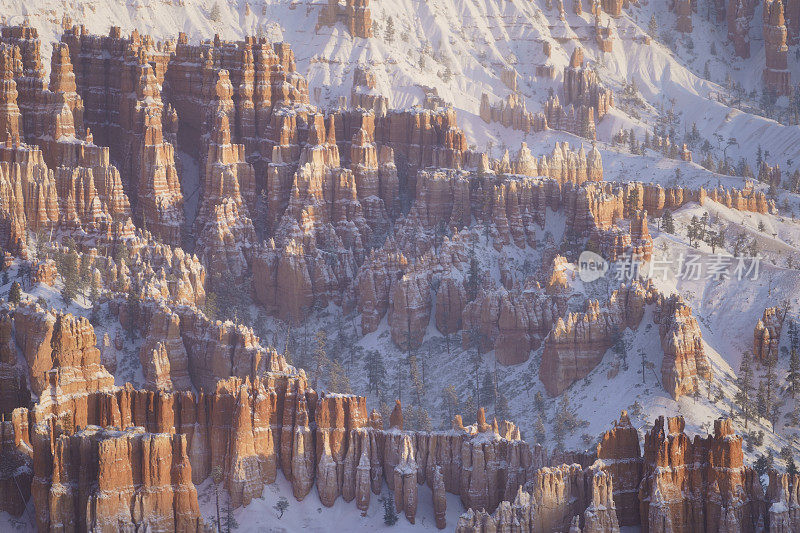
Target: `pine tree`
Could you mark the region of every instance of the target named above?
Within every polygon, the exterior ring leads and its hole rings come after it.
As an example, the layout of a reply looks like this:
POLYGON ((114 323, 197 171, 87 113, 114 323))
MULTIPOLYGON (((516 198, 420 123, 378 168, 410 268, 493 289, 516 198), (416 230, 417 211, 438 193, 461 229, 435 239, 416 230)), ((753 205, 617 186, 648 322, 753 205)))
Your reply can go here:
POLYGON ((535 423, 534 428, 534 438, 536 443, 543 444, 546 437, 546 432, 542 416, 538 416, 535 423))
POLYGON ((227 497, 224 509, 224 514, 223 523, 226 533, 230 533, 232 530, 237 529, 239 525, 235 518, 231 501, 230 497, 227 497))
POLYGON ((348 376, 339 361, 333 361, 329 363, 330 369, 328 384, 328 390, 333 393, 352 394, 352 388, 348 376))
POLYGON ((575 428, 575 417, 571 410, 568 395, 565 393, 562 394, 559 406, 555 416, 554 427, 554 436, 556 440, 557 448, 563 450, 567 433, 575 428))
POLYGON ((751 356, 751 352, 747 351, 743 355, 739 370, 739 374, 736 380, 737 391, 735 395, 735 402, 742 412, 745 422, 745 429, 747 429, 749 421, 752 419, 753 413, 752 399, 753 383, 753 372, 751 356))
POLYGON ((393 18, 390 16, 387 21, 387 24, 385 32, 385 39, 387 43, 393 43, 395 36, 395 28, 393 18))
POLYGON ((281 519, 285 512, 289 507, 289 503, 286 497, 280 497, 277 503, 273 507, 279 514, 277 519, 281 519))
POLYGON ((652 39, 656 40, 658 35, 658 24, 655 15, 653 14, 648 24, 648 31, 647 29, 648 34, 652 39))
POLYGON ((759 382, 756 397, 756 411, 758 416, 762 418, 768 418, 769 414, 769 410, 770 406, 768 404, 767 398, 764 385, 764 381, 763 380, 759 382))
POLYGON ((378 394, 385 389, 385 382, 387 374, 381 353, 376 350, 369 350, 364 362, 365 372, 368 379, 368 391, 374 391, 378 394))
POLYGON ((446 66, 445 69, 442 74, 442 80, 447 83, 451 81, 453 77, 453 73, 449 66, 446 66))
POLYGON ((317 389, 323 373, 330 365, 330 361, 327 356, 326 348, 327 340, 327 333, 323 330, 319 330, 316 334, 316 346, 313 355, 313 370, 314 388, 317 389))
POLYGON ((100 278, 92 275, 90 286, 89 298, 92 303, 96 302, 99 299, 102 288, 102 282, 100 278))
POLYGON ((76 251, 71 248, 64 254, 62 263, 59 266, 59 272, 62 274, 63 286, 61 293, 63 300, 68 304, 72 302, 77 295, 79 283, 78 280, 78 268, 79 258, 76 251))
POLYGON ((479 402, 481 401, 480 386, 480 370, 482 363, 482 358, 480 352, 480 343, 479 339, 480 335, 476 329, 473 329, 470 336, 474 344, 475 351, 470 356, 470 362, 472 363, 475 383, 474 398, 479 402))
POLYGON ((634 185, 629 193, 628 202, 631 212, 637 210, 639 205, 640 196, 638 187, 634 185))
POLYGON ((689 241, 690 246, 697 247, 699 239, 700 231, 700 226, 698 217, 694 214, 687 228, 687 237, 689 241))
POLYGON ((216 293, 212 291, 207 291, 206 294, 205 304, 203 307, 203 312, 209 319, 214 320, 219 315, 217 301, 218 301, 216 293))
POLYGON ((442 389, 442 398, 445 409, 447 413, 447 419, 444 424, 449 424, 460 410, 460 403, 457 391, 453 385, 449 385, 442 389))
POLYGON ((222 17, 221 13, 221 9, 219 5, 219 3, 215 2, 215 3, 211 10, 209 14, 209 19, 214 22, 220 22, 222 17))
POLYGON ((88 287, 89 288, 92 277, 89 255, 83 255, 80 260, 77 284, 77 289, 80 293, 85 295, 88 287))
POLYGON ((486 372, 484 375, 483 383, 481 389, 481 404, 485 406, 493 405, 495 401, 495 389, 493 380, 490 373, 486 372))
POLYGON ((471 393, 466 399, 464 403, 462 412, 463 420, 464 424, 471 424, 475 422, 476 418, 477 409, 478 409, 475 398, 471 393))
POLYGON ((21 287, 20 282, 14 281, 9 291, 8 301, 16 305, 20 303, 22 295, 21 287))
POLYGON ((798 473, 798 470, 794 461, 793 457, 790 456, 787 461, 787 474, 788 474, 793 477, 794 476, 798 473))
POLYGON ((541 391, 536 391, 534 398, 534 406, 536 410, 540 415, 544 416, 546 407, 544 396, 542 395, 541 391))
POLYGON ((474 245, 473 241, 470 251, 470 262, 468 276, 466 285, 468 301, 473 301, 477 297, 479 282, 479 267, 474 245))
POLYGON ((771 413, 773 405, 776 403, 776 396, 774 387, 778 382, 778 377, 776 373, 776 368, 778 361, 776 355, 771 354, 766 357, 765 365, 766 363, 766 370, 764 376, 766 400, 767 400, 768 414, 771 413))
POLYGON ((383 502, 384 512, 384 523, 389 526, 392 526, 396 524, 398 520, 398 516, 395 507, 393 496, 390 491, 388 497, 384 498, 383 502))
POLYGON ((670 233, 674 233, 675 229, 674 225, 674 221, 670 211, 665 209, 662 215, 662 227, 665 232, 670 233))
POLYGON ((497 418, 501 420, 505 420, 508 419, 510 414, 509 409, 509 402, 507 396, 503 392, 499 392, 497 396, 495 411, 497 418))
POLYGON ((791 395, 792 399, 796 399, 797 393, 800 392, 800 355, 796 348, 792 348, 790 354, 789 369, 787 379, 789 385, 788 389, 791 395))
POLYGON ((219 497, 219 481, 222 477, 222 467, 218 465, 213 468, 212 473, 212 480, 214 488, 216 514, 215 518, 212 518, 212 522, 215 526, 218 533, 220 533, 222 525, 220 514, 219 497))

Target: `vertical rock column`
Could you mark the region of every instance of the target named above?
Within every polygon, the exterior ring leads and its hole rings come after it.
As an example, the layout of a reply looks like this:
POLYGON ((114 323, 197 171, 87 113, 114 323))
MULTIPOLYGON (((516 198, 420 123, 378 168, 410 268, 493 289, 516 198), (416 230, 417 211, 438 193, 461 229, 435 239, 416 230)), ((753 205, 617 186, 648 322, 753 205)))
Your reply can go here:
POLYGON ((790 78, 790 73, 787 69, 787 57, 788 53, 787 40, 787 29, 784 17, 784 5, 782 0, 765 0, 763 8, 763 32, 765 44, 766 62, 763 77, 765 88, 772 90, 777 95, 789 96, 792 90, 790 78))

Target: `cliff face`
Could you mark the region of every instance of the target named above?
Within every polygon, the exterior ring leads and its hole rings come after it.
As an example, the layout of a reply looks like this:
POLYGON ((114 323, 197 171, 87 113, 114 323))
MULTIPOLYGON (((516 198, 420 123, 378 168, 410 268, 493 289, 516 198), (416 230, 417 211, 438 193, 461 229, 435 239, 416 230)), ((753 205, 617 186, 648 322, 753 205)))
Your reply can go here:
POLYGON ((58 523, 74 523, 78 527, 114 528, 149 523, 154 530, 192 530, 199 527, 195 485, 215 474, 231 494, 232 506, 247 505, 275 480, 278 468, 291 482, 295 498, 302 500, 315 486, 325 506, 331 506, 339 496, 365 510, 372 494, 380 494, 384 480, 396 494, 398 507, 413 524, 417 510, 417 483, 427 483, 434 490, 434 505, 442 511, 444 491, 460 494, 465 507, 494 509, 503 499, 509 499, 545 460, 541 450, 521 441, 515 425, 505 422, 488 424, 481 409, 476 426, 464 427, 457 418, 452 432, 403 432, 399 403, 392 420, 398 427, 384 431, 378 414, 367 415, 365 398, 317 393, 307 387, 303 373, 298 374, 278 358, 261 377, 219 381, 212 394, 138 390, 128 386, 114 390, 93 392, 67 399, 58 388, 48 392, 54 402, 37 404, 33 411, 16 410, 13 424, 2 425, 8 436, 5 455, 19 454, 15 447, 32 453, 35 479, 32 490, 39 526, 43 531, 58 523), (70 411, 55 409, 70 404, 70 411), (121 432, 111 428, 133 428, 121 432))
POLYGON ((100 362, 100 352, 96 346, 96 339, 93 328, 86 318, 77 318, 69 314, 53 314, 33 304, 18 309, 14 314, 16 340, 28 363, 32 392, 39 396, 47 387, 56 386, 66 395, 79 395, 111 388, 114 384, 114 377, 107 372, 100 362))
POLYGON ((643 316, 645 303, 652 298, 652 289, 635 282, 628 287, 623 286, 612 294, 606 308, 601 309, 597 301, 589 302, 587 311, 583 313, 570 313, 566 319, 559 318, 546 338, 539 377, 550 395, 557 396, 576 381, 588 375, 602 359, 605 353, 628 327, 637 328, 643 316))
MULTIPOLYGON (((63 526, 104 531, 143 527, 156 531, 202 531, 202 526, 195 488, 191 481, 191 466, 189 462, 186 438, 182 435, 154 434, 146 433, 140 428, 117 431, 90 426, 72 435, 59 435, 48 449, 35 451, 34 501, 40 511, 36 517, 40 531, 56 530, 63 526)), ((37 441, 44 437, 38 433, 33 437, 37 441)))
POLYGON ((583 523, 583 532, 598 532, 615 533, 620 531, 614 502, 611 496, 613 484, 611 476, 593 466, 584 470, 578 465, 565 465, 537 470, 532 483, 532 492, 527 492, 520 488, 513 501, 504 501, 491 515, 482 509, 478 510, 470 509, 460 517, 456 532, 487 532, 505 530, 516 530, 528 532, 569 531, 583 523))
POLYGON ((614 428, 604 433, 597 448, 597 458, 603 463, 603 470, 613 476, 614 484, 612 494, 617 511, 617 515, 620 526, 634 526, 640 524, 638 491, 643 474, 643 465, 638 432, 632 425, 627 413, 622 411, 619 421, 614 422, 614 428))
POLYGON ((697 436, 692 440, 684 433, 684 421, 682 417, 664 419, 660 417, 653 428, 645 437, 644 450, 644 476, 639 491, 642 529, 648 532, 679 531, 715 531, 724 526, 745 532, 758 531, 766 521, 766 511, 763 491, 757 475, 750 467, 743 465, 742 438, 733 434, 731 421, 720 419, 715 422, 714 434, 704 438, 697 436))

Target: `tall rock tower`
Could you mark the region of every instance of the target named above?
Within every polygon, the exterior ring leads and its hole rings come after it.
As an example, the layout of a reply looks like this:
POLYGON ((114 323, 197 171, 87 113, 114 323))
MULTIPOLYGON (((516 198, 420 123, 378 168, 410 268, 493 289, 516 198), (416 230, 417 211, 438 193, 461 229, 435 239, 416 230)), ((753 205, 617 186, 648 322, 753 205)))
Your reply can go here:
POLYGON ((763 12, 764 27, 763 31, 765 43, 766 65, 763 74, 764 87, 775 91, 776 95, 789 95, 791 92, 790 73, 787 69, 787 57, 788 53, 787 38, 787 29, 784 17, 784 8, 782 0, 765 0, 763 12))

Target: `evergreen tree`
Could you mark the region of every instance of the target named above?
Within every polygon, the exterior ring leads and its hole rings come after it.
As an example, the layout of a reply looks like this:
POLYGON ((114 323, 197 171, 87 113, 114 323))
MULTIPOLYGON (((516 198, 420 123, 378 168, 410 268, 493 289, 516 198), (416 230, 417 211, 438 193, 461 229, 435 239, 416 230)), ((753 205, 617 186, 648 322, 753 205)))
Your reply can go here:
POLYGON ((219 481, 222 477, 222 466, 215 466, 212 471, 212 476, 211 476, 214 488, 216 517, 212 518, 212 523, 217 531, 219 533, 221 532, 222 523, 220 515, 219 494, 219 481))
POLYGON ((100 278, 96 278, 92 276, 90 284, 89 294, 89 298, 92 303, 96 302, 99 298, 101 293, 102 287, 102 282, 100 278))
POLYGON ((474 240, 470 249, 470 263, 466 287, 467 293, 468 301, 473 301, 477 296, 479 284, 479 267, 474 244, 474 240))
POLYGON ((221 9, 219 3, 215 2, 209 14, 209 19, 214 22, 220 22, 222 17, 221 13, 221 9))
POLYGON ((80 258, 77 285, 77 289, 80 293, 85 295, 92 279, 90 260, 88 255, 84 255, 80 258))
POLYGON ((789 368, 787 376, 787 381, 789 385, 788 390, 793 400, 796 399, 797 393, 800 392, 800 354, 797 349, 793 347, 791 350, 790 355, 789 368))
POLYGON ((62 276, 63 286, 61 293, 63 299, 65 303, 70 304, 77 296, 79 284, 78 278, 79 258, 77 252, 71 248, 64 254, 63 260, 58 268, 62 276))
POLYGON ((767 457, 761 454, 759 454, 754 464, 754 468, 759 476, 763 476, 769 468, 769 461, 767 457))
POLYGON ((701 233, 701 229, 699 220, 697 216, 693 215, 687 228, 687 237, 689 241, 690 246, 696 247, 698 246, 701 233))
POLYGON ((503 392, 499 392, 497 396, 495 411, 496 415, 500 420, 504 420, 508 419, 510 414, 509 409, 509 402, 507 396, 503 392))
POLYGON ((464 404, 462 413, 463 419, 464 424, 471 424, 475 422, 478 408, 476 404, 475 398, 471 393, 466 399, 464 404))
POLYGON ((384 523, 389 526, 392 526, 396 524, 398 520, 398 516, 396 511, 392 493, 390 490, 388 497, 383 499, 384 515, 384 523))
POLYGON ((639 189, 638 187, 634 185, 631 190, 628 197, 628 201, 630 208, 631 212, 632 212, 638 209, 639 202, 640 198, 639 189))
POLYGON ((369 350, 364 362, 365 372, 368 379, 368 391, 373 391, 380 394, 385 388, 385 382, 387 374, 381 353, 376 350, 369 350))
POLYGON ((442 74, 442 80, 446 82, 450 82, 452 80, 453 76, 452 70, 451 70, 449 66, 446 66, 445 69, 442 74))
POLYGON ((225 504, 224 511, 223 523, 226 533, 230 533, 232 530, 237 529, 239 525, 235 518, 231 501, 230 497, 228 497, 225 504))
POLYGON ((325 330, 319 330, 316 334, 316 344, 313 355, 313 370, 314 388, 318 389, 320 379, 325 371, 330 366, 330 361, 327 356, 326 348, 327 342, 327 335, 325 330))
POLYGON ((395 36, 395 28, 393 18, 390 16, 387 21, 387 24, 385 32, 385 39, 387 43, 393 43, 395 36))
POLYGON ((16 305, 20 303, 22 295, 21 287, 20 282, 14 281, 9 291, 8 301, 16 305))
POLYGON ((790 456, 787 461, 787 473, 791 476, 795 476, 798 472, 798 470, 794 461, 793 457, 790 456))
POLYGON ((536 443, 543 444, 546 437, 546 432, 542 416, 538 416, 534 425, 534 438, 536 443))
POLYGON ((647 31, 649 36, 654 40, 656 40, 658 36, 658 24, 655 15, 653 14, 648 24, 648 29, 647 31))
POLYGON ((490 373, 486 372, 484 375, 483 383, 481 389, 481 401, 482 405, 486 406, 493 405, 495 401, 495 389, 493 380, 490 373))
POLYGON ((776 355, 772 354, 767 356, 765 361, 766 369, 764 376, 765 388, 765 395, 768 417, 771 417, 774 405, 776 404, 775 384, 778 383, 778 377, 776 373, 776 368, 778 361, 776 355))
POLYGON ((739 374, 736 380, 737 391, 735 395, 735 402, 741 411, 745 421, 744 429, 747 429, 749 421, 752 419, 753 413, 752 399, 753 385, 753 372, 751 356, 751 352, 747 351, 743 355, 739 370, 739 374))
POLYGON ((756 411, 759 417, 764 418, 768 418, 769 414, 769 407, 766 394, 763 380, 759 382, 756 397, 756 411))
POLYGON ((449 422, 453 420, 456 414, 459 414, 460 408, 460 403, 457 391, 453 385, 450 385, 442 389, 442 398, 445 409, 447 413, 447 420, 445 421, 445 425, 449 425, 449 422))
POLYGON ((206 294, 205 304, 203 307, 203 312, 208 318, 212 320, 216 319, 219 313, 217 301, 218 301, 216 293, 212 291, 207 291, 206 294))
POLYGON ((670 233, 674 233, 675 229, 674 225, 674 221, 670 212, 670 211, 665 209, 662 215, 662 227, 665 232, 670 233))
POLYGON ((286 497, 280 497, 278 501, 273 508, 279 513, 278 518, 281 519, 285 512, 289 507, 289 503, 286 497))
POLYGON ((540 415, 544 416, 546 407, 544 396, 542 395, 541 391, 536 391, 534 398, 534 405, 536 410, 540 415))
POLYGON ((567 434, 573 430, 576 426, 575 417, 571 410, 568 395, 565 393, 562 394, 559 406, 555 416, 554 427, 554 435, 558 449, 563 450, 567 434))
POLYGON ((352 394, 352 390, 349 379, 344 369, 338 360, 329 363, 330 371, 328 381, 328 390, 333 393, 352 394))
POLYGON ((480 370, 482 363, 482 358, 480 352, 480 348, 479 335, 475 329, 470 336, 474 344, 475 351, 470 355, 470 359, 473 369, 475 387, 474 394, 475 401, 481 402, 480 385, 480 370))

